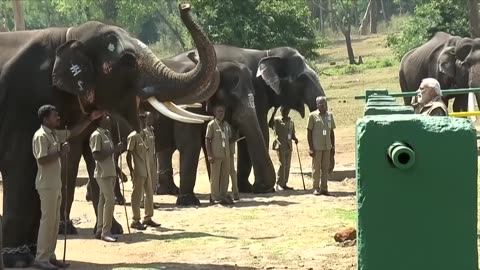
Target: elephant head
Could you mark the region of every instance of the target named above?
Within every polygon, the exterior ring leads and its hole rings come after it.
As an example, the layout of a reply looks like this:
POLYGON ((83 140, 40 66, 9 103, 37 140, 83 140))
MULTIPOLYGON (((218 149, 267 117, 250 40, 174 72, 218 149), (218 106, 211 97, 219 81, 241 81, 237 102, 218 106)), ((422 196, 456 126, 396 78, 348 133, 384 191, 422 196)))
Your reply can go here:
POLYGON ((75 27, 69 28, 66 33, 66 42, 57 49, 52 76, 52 82, 55 88, 77 96, 80 109, 84 114, 96 108, 119 114, 127 119, 134 129, 139 130, 138 112, 139 102, 145 99, 163 114, 180 121, 186 121, 203 122, 203 120, 181 117, 167 108, 173 107, 169 101, 181 99, 185 103, 194 103, 208 99, 216 91, 210 86, 215 77, 216 57, 214 49, 204 32, 200 28, 192 19, 189 13, 190 6, 182 3, 179 7, 182 21, 190 32, 198 50, 199 62, 193 69, 185 73, 178 73, 170 69, 159 59, 152 52, 145 44, 128 34, 124 29, 94 21, 75 27))
POLYGON ((305 61, 305 57, 300 54, 297 50, 289 47, 279 47, 267 51, 267 55, 259 61, 258 69, 255 75, 261 78, 277 95, 275 99, 275 106, 283 106, 298 111, 303 118, 305 114, 305 103, 311 112, 316 110, 315 98, 318 96, 326 96, 316 73, 305 61))
POLYGON ((446 46, 442 50, 438 56, 437 60, 438 78, 440 85, 450 88, 453 86, 457 72, 457 61, 455 53, 455 46, 446 46))
MULTIPOLYGON (((456 62, 457 72, 455 78, 457 88, 475 88, 480 87, 480 39, 463 38, 458 41, 455 47, 456 62)), ((477 104, 480 104, 480 94, 476 92, 475 97, 476 95, 477 104)))

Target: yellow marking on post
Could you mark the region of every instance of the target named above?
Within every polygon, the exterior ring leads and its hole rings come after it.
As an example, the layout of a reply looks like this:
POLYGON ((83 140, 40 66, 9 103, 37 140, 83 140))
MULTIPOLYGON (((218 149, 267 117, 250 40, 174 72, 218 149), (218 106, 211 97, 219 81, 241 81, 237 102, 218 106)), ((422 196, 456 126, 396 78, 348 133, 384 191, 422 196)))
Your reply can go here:
POLYGON ((476 116, 480 116, 480 111, 471 111, 469 112, 451 112, 450 111, 449 116, 456 117, 463 117, 476 116))

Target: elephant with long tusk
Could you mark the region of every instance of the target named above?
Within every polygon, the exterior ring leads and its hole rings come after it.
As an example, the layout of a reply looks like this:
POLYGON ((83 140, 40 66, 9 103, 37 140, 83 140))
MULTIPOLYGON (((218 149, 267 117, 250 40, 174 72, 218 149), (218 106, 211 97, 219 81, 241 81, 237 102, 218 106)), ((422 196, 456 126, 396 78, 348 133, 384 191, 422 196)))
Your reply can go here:
MULTIPOLYGON (((204 122, 205 118, 186 113, 181 108, 170 103, 180 101, 184 104, 193 104, 204 101, 214 94, 217 75, 215 50, 203 30, 192 20, 189 4, 179 4, 180 16, 198 48, 199 63, 187 72, 178 72, 169 68, 144 44, 122 28, 94 21, 67 28, 50 28, 37 30, 0 33, 0 171, 2 175, 4 188, 3 224, 4 260, 7 267, 29 266, 35 254, 40 215, 40 202, 34 185, 37 168, 32 152, 31 138, 40 125, 36 112, 41 105, 51 104, 56 107, 61 117, 61 126, 70 128, 94 110, 103 110, 124 120, 130 128, 139 131, 138 109, 141 102, 150 101, 169 117, 190 123, 204 122), (30 74, 29 79, 25 79, 25 74, 30 74)), ((74 197, 75 185, 80 157, 91 154, 84 143, 96 127, 93 122, 82 134, 69 140, 71 148, 67 162, 63 162, 62 182, 67 183, 68 191, 62 195, 68 202, 62 205, 61 212, 68 215, 61 228, 75 234, 75 228, 70 220, 70 211, 74 197)), ((92 198, 95 211, 98 201, 98 189, 92 188, 92 198)), ((118 235, 124 231, 115 220, 111 232, 118 235)))

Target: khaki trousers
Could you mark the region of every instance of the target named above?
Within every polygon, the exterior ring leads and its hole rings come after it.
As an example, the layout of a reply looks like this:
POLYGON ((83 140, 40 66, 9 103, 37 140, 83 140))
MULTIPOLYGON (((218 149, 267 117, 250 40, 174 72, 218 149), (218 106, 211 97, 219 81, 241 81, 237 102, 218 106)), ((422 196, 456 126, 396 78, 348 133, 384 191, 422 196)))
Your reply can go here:
POLYGON ((39 189, 38 192, 41 203, 41 217, 37 243, 37 248, 36 261, 48 261, 56 258, 55 253, 55 247, 56 249, 58 231, 60 220, 60 210, 62 195, 60 189, 39 189))
MULTIPOLYGON (((152 193, 153 195, 153 191, 156 190, 157 177, 156 166, 152 169, 149 169, 150 171, 147 181, 151 181, 152 185, 152 193)), ((145 194, 143 194, 141 198, 141 203, 143 203, 144 205, 145 194)), ((151 166, 150 168, 152 168, 151 166)))
POLYGON ((280 166, 277 172, 277 185, 282 186, 280 187, 286 186, 289 177, 291 161, 292 153, 293 152, 289 149, 280 149, 276 151, 278 152, 277 153, 280 164, 280 166))
POLYGON ((234 154, 231 154, 230 157, 230 167, 229 165, 230 171, 230 175, 232 187, 232 192, 234 195, 235 196, 239 196, 238 186, 237 181, 237 173, 235 169, 234 160, 234 154))
POLYGON ((328 173, 330 165, 330 150, 316 150, 313 159, 312 165, 313 183, 313 189, 319 189, 322 191, 328 191, 328 173), (321 180, 321 185, 320 183, 321 180))
POLYGON ((135 176, 132 178, 133 182, 133 189, 132 194, 131 201, 133 216, 134 221, 140 221, 140 206, 141 200, 145 190, 145 201, 144 206, 145 214, 144 221, 150 220, 153 215, 153 198, 152 183, 148 177, 143 177, 135 176))
POLYGON ((217 201, 224 199, 227 196, 229 179, 230 163, 229 156, 226 158, 219 159, 215 159, 211 164, 210 162, 211 170, 211 179, 210 177, 211 194, 212 200, 217 201))
POLYGON ((114 190, 117 178, 115 177, 107 177, 105 178, 97 178, 97 182, 99 187, 99 201, 97 210, 98 214, 97 223, 97 232, 101 231, 102 235, 110 233, 112 225, 113 213, 114 212, 115 200, 114 190))

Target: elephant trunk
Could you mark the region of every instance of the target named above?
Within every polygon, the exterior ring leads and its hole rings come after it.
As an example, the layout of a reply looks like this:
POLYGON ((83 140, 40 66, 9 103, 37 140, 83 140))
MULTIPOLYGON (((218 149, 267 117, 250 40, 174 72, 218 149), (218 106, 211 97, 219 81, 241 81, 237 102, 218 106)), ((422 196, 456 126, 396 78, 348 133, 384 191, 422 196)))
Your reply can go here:
MULTIPOLYGON (((480 64, 476 64, 470 67, 469 78, 469 87, 472 88, 479 88, 480 86, 480 64)), ((477 104, 480 108, 480 93, 475 93, 475 97, 477 102, 477 104)))
POLYGON ((216 54, 213 46, 204 32, 193 20, 189 14, 190 6, 186 4, 180 4, 180 11, 181 18, 191 35, 195 44, 198 49, 199 59, 198 63, 195 68, 185 73, 177 73, 169 68, 144 44, 138 40, 140 56, 140 69, 143 75, 141 89, 138 95, 143 98, 149 98, 154 97, 159 101, 165 101, 180 100, 185 103, 192 103, 204 101, 214 94, 216 87, 212 87, 218 83, 215 76, 216 72, 216 54))
POLYGON ((273 164, 268 151, 268 146, 264 140, 263 134, 259 125, 257 117, 255 112, 242 113, 240 114, 233 111, 233 120, 245 138, 250 159, 252 162, 254 173, 256 178, 255 182, 261 182, 265 183, 270 187, 274 187, 275 181, 275 172, 273 164))

